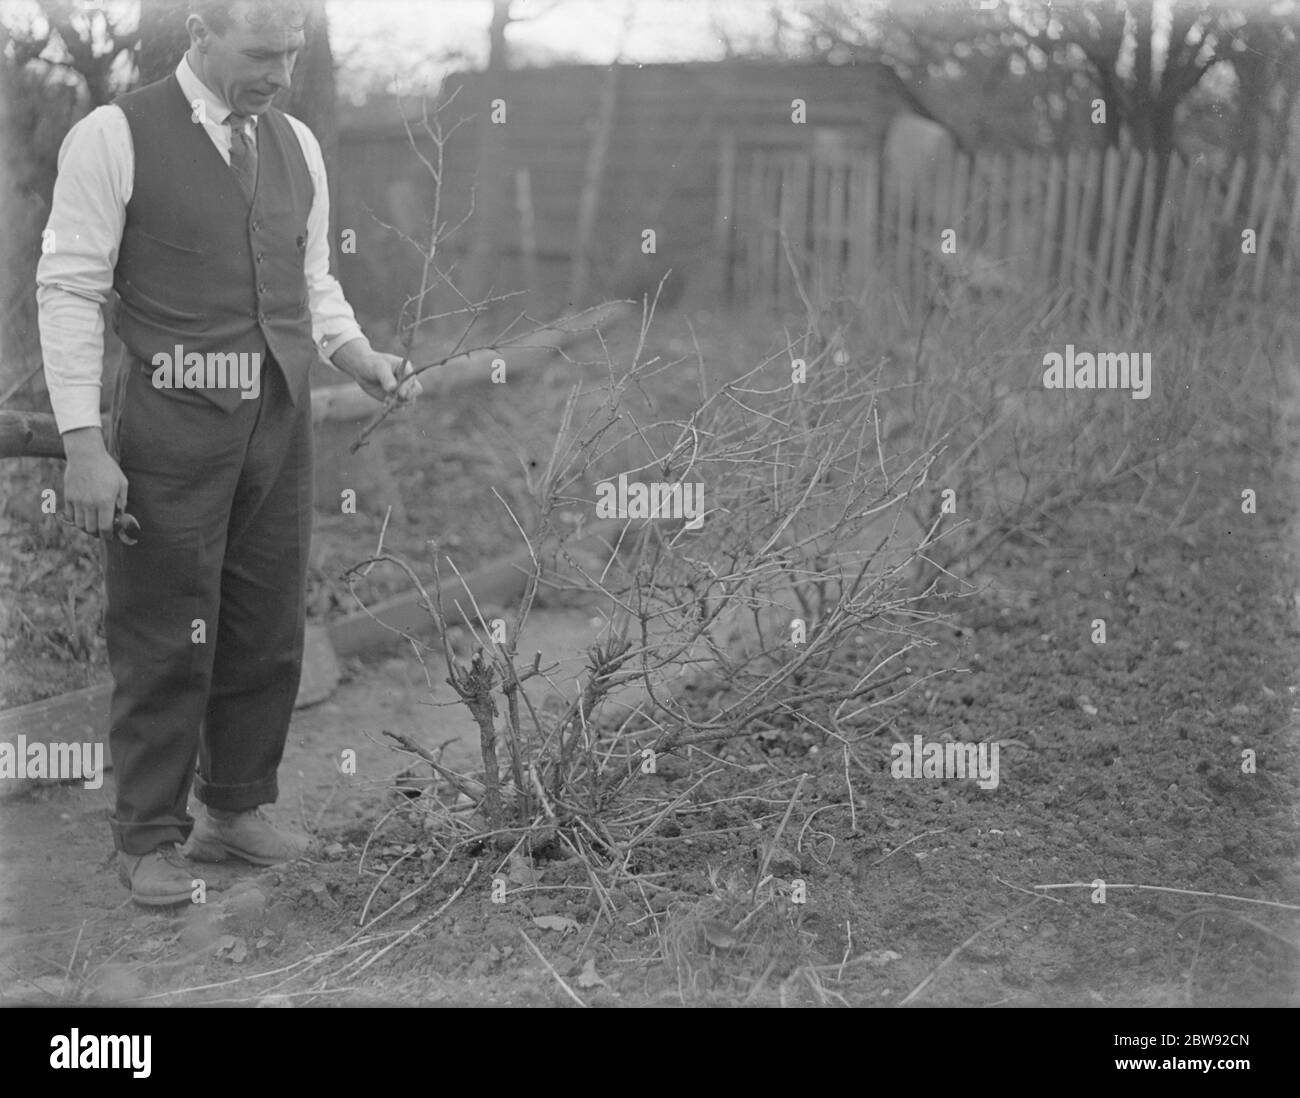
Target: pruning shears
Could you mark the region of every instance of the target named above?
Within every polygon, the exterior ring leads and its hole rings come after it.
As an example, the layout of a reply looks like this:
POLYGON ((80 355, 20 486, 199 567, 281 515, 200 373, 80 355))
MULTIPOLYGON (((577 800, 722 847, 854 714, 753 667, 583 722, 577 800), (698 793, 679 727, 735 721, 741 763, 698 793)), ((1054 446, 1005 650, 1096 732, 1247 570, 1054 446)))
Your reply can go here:
MULTIPOLYGON (((137 544, 138 539, 132 535, 140 532, 140 525, 137 519, 128 512, 119 509, 114 517, 110 536, 115 536, 122 544, 130 546, 137 544)), ((75 526, 75 522, 61 514, 58 519, 65 524, 75 526)), ((107 536, 101 533, 101 537, 107 536)))

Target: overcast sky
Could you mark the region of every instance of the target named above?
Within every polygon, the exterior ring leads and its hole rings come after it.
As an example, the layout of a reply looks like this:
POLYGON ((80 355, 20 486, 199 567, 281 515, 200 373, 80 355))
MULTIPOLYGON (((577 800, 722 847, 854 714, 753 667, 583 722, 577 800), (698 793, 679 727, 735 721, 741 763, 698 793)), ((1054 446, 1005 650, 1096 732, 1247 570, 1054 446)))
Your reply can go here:
MULTIPOLYGON (((510 26, 507 36, 518 63, 543 63, 562 59, 595 63, 612 63, 622 50, 624 59, 643 62, 719 58, 726 49, 717 28, 737 39, 773 35, 772 0, 516 0, 513 10, 522 16, 536 16, 510 26)), ((332 45, 340 61, 340 87, 350 95, 359 91, 377 74, 389 74, 404 81, 404 90, 416 91, 423 80, 435 85, 448 68, 482 65, 486 59, 491 0, 328 0, 332 45)), ((794 8, 792 0, 781 0, 781 7, 794 8)))

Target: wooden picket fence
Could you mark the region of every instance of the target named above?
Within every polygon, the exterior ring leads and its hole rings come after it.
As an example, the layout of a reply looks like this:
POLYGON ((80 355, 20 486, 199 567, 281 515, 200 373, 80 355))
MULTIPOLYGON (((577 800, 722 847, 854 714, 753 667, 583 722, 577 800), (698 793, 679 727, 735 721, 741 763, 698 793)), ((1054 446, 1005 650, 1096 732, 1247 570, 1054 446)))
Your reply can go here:
POLYGON ((734 304, 798 305, 796 274, 807 292, 851 295, 884 279, 903 307, 916 314, 963 286, 982 292, 1052 291, 1044 297, 1075 321, 1086 318, 1116 328, 1145 322, 1172 300, 1201 309, 1259 295, 1271 278, 1292 276, 1300 231, 1300 186, 1290 165, 1261 157, 1246 195, 1247 164, 1240 159, 1226 177, 1173 156, 1161 182, 1156 157, 1112 148, 1052 157, 1025 153, 943 157, 907 185, 891 184, 877 155, 828 156, 782 150, 724 150, 718 200, 718 240, 724 292, 734 304), (1245 229, 1254 230, 1254 251, 1242 246, 1245 229))

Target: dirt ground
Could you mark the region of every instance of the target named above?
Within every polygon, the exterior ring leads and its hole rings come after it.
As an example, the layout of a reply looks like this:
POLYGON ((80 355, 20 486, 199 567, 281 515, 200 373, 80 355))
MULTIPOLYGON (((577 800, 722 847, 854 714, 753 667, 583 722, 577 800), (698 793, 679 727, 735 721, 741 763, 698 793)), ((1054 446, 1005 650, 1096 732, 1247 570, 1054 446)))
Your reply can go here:
MULTIPOLYGON (((602 1004, 1098 1005, 1300 1005, 1297 921, 1300 887, 1296 817, 1300 703, 1297 497, 1300 492, 1300 407, 1292 393, 1277 437, 1208 423, 1193 458, 1161 469, 1161 482, 1136 515, 1131 497, 1098 500, 1039 533, 1042 542, 1007 546, 988 567, 982 594, 956 604, 952 618, 912 660, 914 689, 873 714, 850 758, 831 738, 771 733, 662 759, 645 796, 686 793, 704 770, 714 771, 707 793, 686 796, 605 897, 555 848, 513 862, 489 847, 459 851, 448 866, 391 780, 406 764, 379 741, 384 728, 431 736, 423 673, 400 648, 347 664, 345 682, 329 701, 296 715, 276 817, 314 833, 313 857, 270 872, 226 866, 208 903, 150 913, 133 907, 116 878, 108 826, 113 787, 48 786, 2 803, 0 980, 4 1001, 293 1004, 602 1004), (1000 742, 1000 786, 892 779, 889 746, 918 736, 1000 742), (754 890, 761 859, 803 774, 808 775, 761 890, 754 890), (345 747, 358 750, 358 775, 341 775, 335 762, 345 747), (1242 515, 1241 488, 1258 491, 1259 514, 1242 515), (1107 643, 1091 643, 1092 620, 1107 619, 1107 643), (506 880, 504 902, 492 902, 492 879, 506 880), (1255 752, 1255 773, 1242 772, 1245 751, 1255 752), (1194 507, 1178 510, 1195 483, 1194 507)), ((441 505, 462 479, 402 468, 427 486, 410 497, 441 505)), ((467 726, 447 758, 473 759, 467 726)), ((702 713, 721 700, 695 697, 702 713)))

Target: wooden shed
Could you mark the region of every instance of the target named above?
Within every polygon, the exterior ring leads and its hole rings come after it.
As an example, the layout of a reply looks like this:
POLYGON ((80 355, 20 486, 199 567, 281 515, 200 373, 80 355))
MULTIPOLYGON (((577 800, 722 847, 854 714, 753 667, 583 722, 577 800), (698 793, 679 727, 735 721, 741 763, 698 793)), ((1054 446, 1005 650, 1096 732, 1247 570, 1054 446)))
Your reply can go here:
MULTIPOLYGON (((929 117, 925 108, 888 67, 875 64, 838 65, 767 62, 722 62, 607 66, 574 65, 453 75, 442 88, 444 126, 470 116, 447 142, 441 219, 454 225, 474 205, 474 216, 449 247, 474 290, 534 289, 549 307, 653 289, 664 269, 673 268, 667 294, 701 296, 710 286, 718 207, 730 158, 745 146, 879 150, 891 119, 901 110, 929 117), (647 229, 654 232, 653 253, 648 252, 647 229)), ((420 103, 382 99, 341 111, 338 225, 356 232, 356 252, 340 255, 340 273, 350 297, 371 313, 393 312, 417 270, 413 251, 375 217, 413 236, 423 235, 432 206, 433 183, 409 144, 401 116, 419 121, 420 103)))

